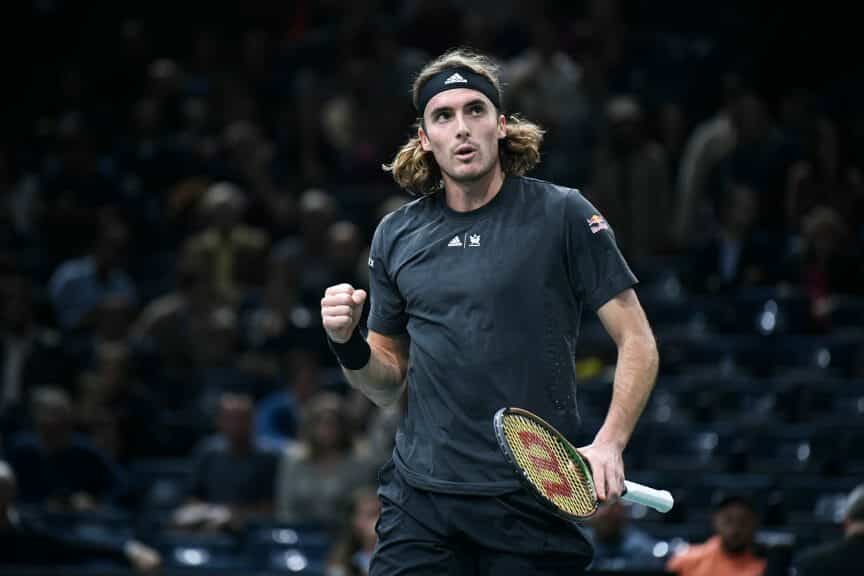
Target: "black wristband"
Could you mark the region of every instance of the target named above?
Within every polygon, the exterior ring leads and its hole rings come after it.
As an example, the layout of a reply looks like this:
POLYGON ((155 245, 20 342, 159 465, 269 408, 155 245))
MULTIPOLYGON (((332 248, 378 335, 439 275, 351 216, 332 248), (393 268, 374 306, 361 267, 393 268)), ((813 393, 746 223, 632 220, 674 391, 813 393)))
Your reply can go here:
POLYGON ((347 342, 343 343, 334 342, 328 335, 327 340, 330 348, 342 366, 347 369, 352 370, 359 370, 365 367, 368 363, 371 356, 371 349, 367 342, 358 329, 355 329, 347 342))

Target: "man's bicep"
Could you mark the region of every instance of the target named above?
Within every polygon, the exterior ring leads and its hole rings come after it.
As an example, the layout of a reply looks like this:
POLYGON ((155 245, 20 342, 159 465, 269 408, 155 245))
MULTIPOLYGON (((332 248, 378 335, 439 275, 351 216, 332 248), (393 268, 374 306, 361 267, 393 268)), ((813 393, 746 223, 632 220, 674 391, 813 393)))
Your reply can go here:
POLYGON ((619 344, 626 338, 630 336, 645 336, 653 338, 648 320, 634 289, 628 288, 619 293, 598 308, 597 313, 604 327, 615 342, 619 344))
POLYGON ((401 376, 401 380, 404 380, 407 374, 409 357, 409 339, 407 334, 386 335, 370 329, 367 336, 367 342, 372 349, 383 353, 398 369, 401 376))

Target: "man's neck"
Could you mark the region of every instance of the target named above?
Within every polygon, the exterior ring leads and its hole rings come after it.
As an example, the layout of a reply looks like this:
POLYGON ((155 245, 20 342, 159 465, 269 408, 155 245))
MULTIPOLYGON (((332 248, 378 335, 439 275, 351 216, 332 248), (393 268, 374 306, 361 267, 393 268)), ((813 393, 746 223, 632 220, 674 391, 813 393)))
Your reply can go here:
POLYGON ((471 182, 456 182, 445 175, 444 179, 446 204, 453 210, 459 212, 466 212, 480 208, 494 198, 503 186, 504 176, 499 162, 489 173, 478 180, 471 182))

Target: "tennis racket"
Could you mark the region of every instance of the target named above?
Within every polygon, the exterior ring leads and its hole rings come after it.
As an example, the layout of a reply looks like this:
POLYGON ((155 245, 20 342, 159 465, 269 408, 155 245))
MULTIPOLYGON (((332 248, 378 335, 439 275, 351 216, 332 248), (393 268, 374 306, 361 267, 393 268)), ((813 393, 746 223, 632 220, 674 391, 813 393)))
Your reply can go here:
MULTIPOLYGON (((538 416, 524 409, 510 407, 500 409, 495 415, 493 421, 494 430, 500 447, 506 458, 514 467, 523 483, 544 503, 554 511, 568 519, 578 520, 588 518, 596 512, 599 504, 590 468, 571 443, 552 426, 538 416)), ((626 480, 623 500, 644 505, 663 513, 667 512, 673 507, 673 498, 669 492, 655 489, 626 480)))

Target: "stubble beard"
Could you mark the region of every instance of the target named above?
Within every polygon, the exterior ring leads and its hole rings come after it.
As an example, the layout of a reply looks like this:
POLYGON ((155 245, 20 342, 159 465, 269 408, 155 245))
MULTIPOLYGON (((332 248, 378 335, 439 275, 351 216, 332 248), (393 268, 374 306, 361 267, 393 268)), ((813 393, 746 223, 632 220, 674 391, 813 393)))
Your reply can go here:
POLYGON ((442 173, 446 175, 450 179, 455 182, 461 184, 471 184, 480 181, 489 175, 494 169, 498 161, 498 157, 494 157, 480 172, 464 175, 457 175, 443 169, 441 169, 442 173))

